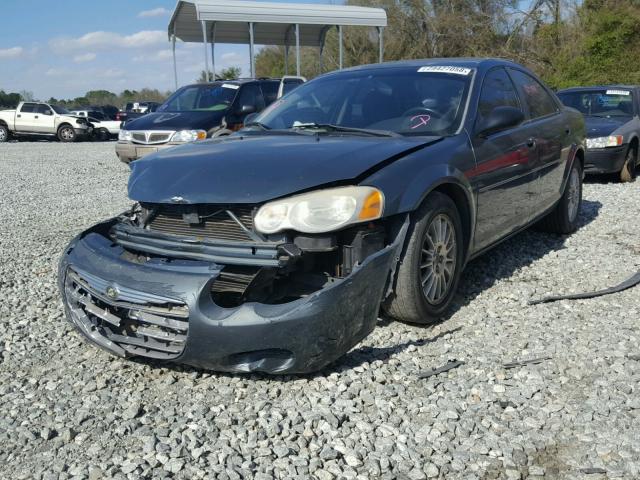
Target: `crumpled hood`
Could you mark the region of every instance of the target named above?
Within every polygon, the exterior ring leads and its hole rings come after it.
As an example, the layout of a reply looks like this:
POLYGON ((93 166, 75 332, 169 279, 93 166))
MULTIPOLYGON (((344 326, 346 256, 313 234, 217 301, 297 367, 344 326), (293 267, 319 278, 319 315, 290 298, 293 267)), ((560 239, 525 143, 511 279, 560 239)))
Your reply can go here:
POLYGON ((129 197, 136 201, 158 203, 170 203, 180 196, 184 203, 212 203, 216 204, 247 203, 259 203, 329 183, 352 180, 382 162, 396 158, 439 140, 442 137, 377 137, 297 134, 287 135, 261 135, 235 136, 188 144, 160 151, 133 162, 129 183, 129 197))
POLYGON ((626 118, 627 117, 621 119, 589 116, 585 116, 586 134, 587 138, 593 138, 607 136, 611 134, 630 119, 626 118))
POLYGON ((125 126, 125 130, 183 130, 200 129, 208 131, 212 128, 219 126, 227 110, 220 111, 173 112, 158 112, 148 113, 127 122, 125 126))

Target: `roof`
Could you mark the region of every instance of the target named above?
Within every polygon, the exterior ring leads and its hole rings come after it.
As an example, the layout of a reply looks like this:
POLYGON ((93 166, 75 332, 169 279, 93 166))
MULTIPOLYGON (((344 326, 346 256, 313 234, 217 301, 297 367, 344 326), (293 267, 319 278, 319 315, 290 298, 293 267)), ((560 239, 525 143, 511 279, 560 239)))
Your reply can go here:
POLYGON ((612 84, 607 85, 599 85, 587 86, 573 87, 562 89, 557 91, 557 93, 572 92, 589 91, 603 89, 628 89, 630 90, 639 88, 635 85, 612 84))
POLYGON ((327 30, 334 26, 351 26, 384 27, 388 24, 385 9, 355 6, 339 5, 276 3, 240 0, 179 0, 168 25, 168 34, 186 42, 203 42, 201 21, 206 21, 208 25, 207 40, 212 41, 212 26, 215 21, 215 43, 249 43, 249 35, 248 22, 254 22, 254 43, 266 45, 295 45, 295 24, 300 24, 300 46, 320 46, 327 30))
POLYGON ((441 66, 450 66, 470 68, 490 68, 496 66, 509 66, 527 70, 523 66, 509 60, 497 58, 455 57, 449 58, 438 58, 418 59, 394 61, 388 62, 364 65, 352 67, 344 70, 379 69, 401 67, 441 66))

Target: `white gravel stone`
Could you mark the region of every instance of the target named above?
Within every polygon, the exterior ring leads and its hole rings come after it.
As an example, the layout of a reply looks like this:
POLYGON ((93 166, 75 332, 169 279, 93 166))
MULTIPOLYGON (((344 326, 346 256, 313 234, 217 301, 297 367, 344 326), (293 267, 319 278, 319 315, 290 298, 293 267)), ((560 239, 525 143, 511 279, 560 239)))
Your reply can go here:
POLYGON ((566 480, 584 478, 581 468, 603 468, 611 478, 640 478, 639 404, 640 287, 594 299, 529 306, 526 301, 546 295, 587 291, 615 285, 640 269, 639 183, 621 184, 589 180, 585 186, 580 228, 574 235, 563 237, 530 230, 514 237, 468 265, 449 316, 436 326, 424 327, 383 320, 373 332, 342 359, 316 375, 271 378, 258 375, 222 375, 190 368, 116 358, 85 341, 65 319, 57 288, 57 263, 68 240, 89 226, 121 212, 131 204, 125 195, 129 168, 115 159, 114 142, 65 144, 50 141, 0 143, 0 446, 0 478, 111 478, 314 478, 325 480, 340 478, 444 478, 448 479, 547 478, 566 480), (456 358, 466 364, 437 376, 419 380, 417 375, 456 358), (505 362, 552 357, 537 364, 504 370, 505 362))

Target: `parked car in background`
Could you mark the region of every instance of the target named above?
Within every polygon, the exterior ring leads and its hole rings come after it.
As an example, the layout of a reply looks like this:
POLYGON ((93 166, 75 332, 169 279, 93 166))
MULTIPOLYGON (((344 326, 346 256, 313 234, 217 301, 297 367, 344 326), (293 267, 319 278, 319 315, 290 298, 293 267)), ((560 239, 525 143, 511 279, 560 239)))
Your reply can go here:
POLYGON ((640 135, 640 88, 636 86, 622 85, 606 85, 570 88, 559 91, 558 96, 565 105, 579 110, 585 117, 587 131, 585 167, 585 173, 617 173, 621 182, 628 182, 635 179, 638 162, 638 151, 640 135))
POLYGON ((105 141, 118 136, 120 129, 121 122, 116 120, 112 120, 103 113, 98 111, 84 110, 72 110, 71 114, 88 119, 93 128, 92 137, 98 140, 105 141))
POLYGON ((303 77, 285 77, 281 79, 246 79, 194 84, 180 88, 163 104, 155 112, 123 124, 116 147, 116 154, 121 161, 128 163, 157 150, 189 142, 219 136, 228 135, 242 127, 245 119, 248 115, 260 112, 287 91, 291 90, 305 81, 303 77))
MULTIPOLYGON (((128 192, 134 207, 81 233, 63 251, 58 278, 68 318, 90 341, 115 354, 163 359, 224 371, 284 373, 315 371, 339 357, 373 330, 381 304, 396 319, 416 323, 438 322, 447 311, 466 263, 510 236, 539 221, 548 230, 566 235, 577 229, 581 204, 585 131, 583 115, 562 105, 554 94, 524 67, 504 60, 438 59, 372 65, 325 74, 299 87, 259 115, 238 134, 160 151, 133 163, 128 192)), ((245 85, 261 86, 256 82, 235 82, 233 87, 214 84, 183 87, 154 115, 159 122, 179 117, 179 112, 241 112, 256 104, 238 100, 245 85)))
POLYGON ((63 107, 40 102, 20 102, 16 110, 6 110, 0 111, 0 142, 6 141, 12 136, 36 135, 41 136, 54 136, 63 142, 72 142, 80 138, 89 136, 92 132, 92 127, 86 119, 75 116, 63 107))
POLYGON ((156 110, 161 104, 157 102, 129 102, 124 106, 123 110, 119 111, 116 116, 116 120, 119 120, 123 122, 129 121, 142 116, 148 113, 155 112, 156 110))

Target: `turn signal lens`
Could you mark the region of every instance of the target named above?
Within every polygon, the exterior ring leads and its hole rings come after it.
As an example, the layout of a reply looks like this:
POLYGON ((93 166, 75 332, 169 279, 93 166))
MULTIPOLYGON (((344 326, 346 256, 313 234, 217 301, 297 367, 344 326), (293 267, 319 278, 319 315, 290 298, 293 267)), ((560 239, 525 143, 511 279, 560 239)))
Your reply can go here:
POLYGON ((382 214, 383 206, 383 200, 382 193, 378 190, 373 190, 365 199, 363 203, 359 214, 358 219, 362 221, 374 220, 380 218, 382 214))

